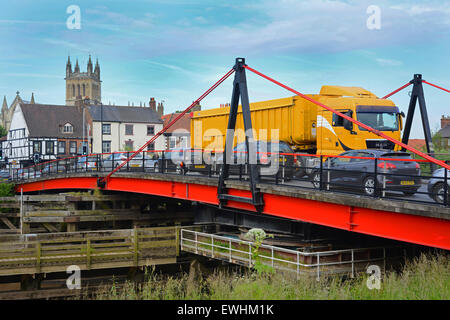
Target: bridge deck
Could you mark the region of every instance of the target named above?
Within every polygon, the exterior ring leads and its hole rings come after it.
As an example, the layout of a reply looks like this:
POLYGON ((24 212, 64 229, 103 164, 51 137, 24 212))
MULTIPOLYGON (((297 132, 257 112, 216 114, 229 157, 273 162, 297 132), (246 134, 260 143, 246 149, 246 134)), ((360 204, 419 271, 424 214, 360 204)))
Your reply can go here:
MULTIPOLYGON (((356 232, 445 249, 450 249, 450 209, 443 206, 404 201, 373 198, 360 195, 353 195, 335 192, 322 192, 317 190, 283 185, 277 185, 261 183, 257 186, 262 190, 265 205, 262 213, 356 232)), ((139 193, 180 199, 214 205, 218 205, 217 194, 217 187, 218 179, 195 175, 188 176, 153 173, 149 174, 126 172, 117 172, 107 183, 105 190, 139 193)), ((23 189, 23 193, 32 192, 71 189, 96 189, 98 177, 106 176, 106 173, 80 172, 82 173, 61 174, 33 179, 17 183, 16 190, 23 189)), ((227 187, 232 195, 250 197, 248 184, 244 181, 227 181, 227 187)), ((229 201, 228 206, 235 209, 255 211, 252 205, 233 201, 229 201)))

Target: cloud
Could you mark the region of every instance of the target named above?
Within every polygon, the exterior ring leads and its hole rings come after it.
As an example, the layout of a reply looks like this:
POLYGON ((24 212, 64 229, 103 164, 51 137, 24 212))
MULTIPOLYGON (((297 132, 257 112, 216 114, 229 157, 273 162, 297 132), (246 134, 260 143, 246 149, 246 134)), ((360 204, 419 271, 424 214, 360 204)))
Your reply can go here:
POLYGON ((57 79, 61 79, 61 75, 46 74, 38 73, 2 73, 0 76, 12 77, 16 77, 31 78, 29 77, 36 78, 46 78, 57 79))
MULTIPOLYGON (((223 25, 209 25, 205 27, 189 24, 169 25, 157 34, 158 47, 149 47, 146 37, 135 39, 137 47, 141 49, 143 54, 157 55, 183 51, 201 51, 211 53, 239 54, 244 52, 250 54, 324 52, 338 52, 384 46, 415 43, 422 41, 429 41, 431 33, 436 37, 445 37, 449 32, 447 23, 450 18, 450 11, 440 6, 389 6, 386 1, 380 3, 381 13, 381 30, 367 30, 366 21, 369 15, 365 12, 370 2, 315 0, 306 1, 284 0, 282 1, 265 1, 254 4, 242 4, 241 10, 248 12, 248 19, 223 25)), ((206 12, 201 18, 210 19, 206 12)))
POLYGON ((63 40, 48 38, 44 38, 43 41, 52 45, 59 47, 65 47, 79 51, 83 52, 87 52, 91 51, 87 47, 82 45, 75 42, 63 40))
POLYGON ((380 66, 384 66, 389 67, 399 66, 403 65, 402 61, 401 61, 390 59, 376 58, 375 60, 377 61, 380 66))

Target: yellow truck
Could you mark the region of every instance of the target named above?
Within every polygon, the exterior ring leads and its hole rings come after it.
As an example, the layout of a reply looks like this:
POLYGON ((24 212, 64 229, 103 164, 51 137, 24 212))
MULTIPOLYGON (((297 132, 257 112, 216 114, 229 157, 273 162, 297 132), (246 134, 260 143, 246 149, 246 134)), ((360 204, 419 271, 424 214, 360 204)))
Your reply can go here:
MULTIPOLYGON (((391 149, 400 150, 393 143, 378 136, 298 96, 251 103, 250 107, 255 139, 268 141, 275 137, 278 129, 278 139, 287 143, 297 152, 324 155, 336 155, 348 150, 365 149, 391 149)), ((308 96, 332 108, 376 129, 397 140, 401 140, 402 120, 403 115, 391 100, 377 98, 373 93, 359 87, 323 86, 319 94, 312 94, 308 96)), ((229 106, 213 109, 193 112, 191 116, 191 148, 209 150, 224 149, 226 131, 229 115, 229 106)), ((239 110, 236 125, 237 133, 235 137, 234 145, 245 140, 242 114, 239 110)))

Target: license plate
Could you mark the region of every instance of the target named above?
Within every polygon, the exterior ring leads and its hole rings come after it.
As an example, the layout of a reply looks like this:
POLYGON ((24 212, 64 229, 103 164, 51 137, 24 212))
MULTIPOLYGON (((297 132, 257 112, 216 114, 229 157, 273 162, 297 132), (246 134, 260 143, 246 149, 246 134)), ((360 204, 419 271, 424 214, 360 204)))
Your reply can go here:
POLYGON ((401 183, 399 184, 404 185, 413 185, 416 183, 413 181, 401 181, 401 183))
POLYGON ((205 168, 205 165, 195 165, 195 168, 205 168))
POLYGON ((135 167, 139 167, 139 165, 137 164, 133 164, 130 166, 135 167))

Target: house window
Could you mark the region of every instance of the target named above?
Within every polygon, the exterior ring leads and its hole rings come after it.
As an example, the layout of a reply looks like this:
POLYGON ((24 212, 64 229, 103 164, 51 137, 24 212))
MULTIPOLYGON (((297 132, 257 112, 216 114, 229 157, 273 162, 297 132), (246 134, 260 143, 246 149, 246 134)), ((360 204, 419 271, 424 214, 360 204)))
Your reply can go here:
POLYGON ((154 143, 150 143, 147 147, 147 150, 150 151, 154 151, 155 149, 155 144, 154 143))
POLYGON ((131 124, 126 124, 125 127, 125 134, 128 135, 133 135, 133 125, 131 124))
POLYGON ((154 126, 150 125, 148 125, 147 128, 147 135, 154 135, 154 126))
POLYGON ((111 124, 103 124, 102 127, 102 134, 106 135, 110 135, 111 133, 111 124))
POLYGON ((66 152, 66 142, 64 141, 58 141, 58 154, 65 154, 66 152))
POLYGON ((188 137, 184 136, 182 137, 180 137, 180 147, 183 148, 187 148, 188 146, 188 137))
POLYGON ((63 133, 73 133, 73 127, 70 123, 66 123, 63 127, 63 133))
POLYGON ((70 154, 76 154, 77 152, 77 142, 75 141, 70 141, 70 151, 69 149, 70 154))
POLYGON ((176 147, 176 144, 177 138, 172 136, 169 139, 169 149, 172 149, 176 147))
POLYGON ((110 153, 111 151, 111 141, 103 141, 102 146, 102 153, 110 153))
POLYGON ((133 150, 134 146, 133 147, 134 143, 132 140, 127 140, 129 141, 125 141, 125 146, 127 150, 133 150))
POLYGON ((41 154, 42 152, 42 142, 40 141, 34 141, 33 144, 33 153, 36 154, 41 154))
POLYGON ((46 141, 46 153, 47 155, 51 155, 54 154, 54 142, 52 141, 46 141))

